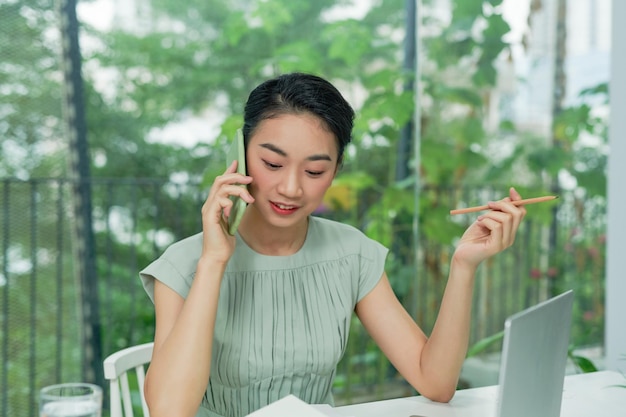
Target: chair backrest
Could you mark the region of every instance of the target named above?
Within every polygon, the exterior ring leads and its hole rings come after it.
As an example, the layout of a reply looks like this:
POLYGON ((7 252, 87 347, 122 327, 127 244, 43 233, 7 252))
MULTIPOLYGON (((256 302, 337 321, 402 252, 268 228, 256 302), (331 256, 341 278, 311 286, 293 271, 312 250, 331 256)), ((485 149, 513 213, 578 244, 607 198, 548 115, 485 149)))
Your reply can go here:
POLYGON ((145 366, 150 362, 153 348, 153 342, 143 344, 126 348, 112 354, 107 357, 103 362, 105 379, 109 381, 110 391, 110 407, 111 417, 133 417, 133 411, 128 376, 128 372, 135 372, 137 379, 143 413, 143 417, 149 417, 149 412, 145 400, 143 387, 145 376, 145 366))

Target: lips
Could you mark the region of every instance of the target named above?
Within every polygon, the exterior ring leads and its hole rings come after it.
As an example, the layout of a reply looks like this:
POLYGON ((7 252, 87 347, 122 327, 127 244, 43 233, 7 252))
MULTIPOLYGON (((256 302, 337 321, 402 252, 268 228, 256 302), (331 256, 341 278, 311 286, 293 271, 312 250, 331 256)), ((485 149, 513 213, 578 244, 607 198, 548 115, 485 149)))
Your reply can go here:
POLYGON ((271 205, 274 211, 280 214, 290 214, 296 211, 299 207, 300 206, 291 205, 275 202, 271 202, 271 205))

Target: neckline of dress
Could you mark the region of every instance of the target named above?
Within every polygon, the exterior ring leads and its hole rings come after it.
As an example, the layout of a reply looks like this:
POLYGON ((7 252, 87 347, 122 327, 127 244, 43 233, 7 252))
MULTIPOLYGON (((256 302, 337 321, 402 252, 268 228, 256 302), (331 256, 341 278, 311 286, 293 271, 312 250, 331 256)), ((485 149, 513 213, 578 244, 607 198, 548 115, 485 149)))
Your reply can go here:
POLYGON ((312 229, 315 223, 315 219, 313 216, 309 216, 308 220, 308 224, 306 234, 303 242, 301 246, 298 250, 291 254, 287 255, 270 255, 261 253, 255 250, 249 246, 241 236, 238 231, 236 233, 237 245, 241 245, 246 248, 247 251, 252 253, 257 256, 278 259, 286 259, 291 258, 297 256, 303 252, 308 245, 310 238, 312 229))

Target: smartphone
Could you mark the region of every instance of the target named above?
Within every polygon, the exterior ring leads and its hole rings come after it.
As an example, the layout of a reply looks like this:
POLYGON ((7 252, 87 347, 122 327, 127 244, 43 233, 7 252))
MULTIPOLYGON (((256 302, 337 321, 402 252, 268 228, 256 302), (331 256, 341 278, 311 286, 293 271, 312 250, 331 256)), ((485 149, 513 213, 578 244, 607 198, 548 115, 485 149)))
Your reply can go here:
MULTIPOLYGON (((227 167, 231 164, 233 160, 237 160, 237 173, 244 175, 246 175, 246 164, 244 140, 242 130, 238 128, 236 135, 227 155, 227 167)), ((231 196, 228 197, 234 202, 230 212, 227 223, 229 235, 234 235, 246 209, 247 203, 238 196, 231 196)), ((241 185, 241 187, 246 187, 246 185, 241 185)))

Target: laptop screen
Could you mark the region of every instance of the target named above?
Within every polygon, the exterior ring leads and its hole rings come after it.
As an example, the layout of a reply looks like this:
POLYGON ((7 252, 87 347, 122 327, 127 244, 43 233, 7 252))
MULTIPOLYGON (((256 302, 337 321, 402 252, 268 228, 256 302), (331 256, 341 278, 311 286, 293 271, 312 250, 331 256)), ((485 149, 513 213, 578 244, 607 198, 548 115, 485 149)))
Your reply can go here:
POLYGON ((561 403, 570 333, 573 298, 573 291, 570 290, 511 316, 505 322, 502 356, 499 378, 499 392, 497 410, 497 417, 560 417, 561 403))

